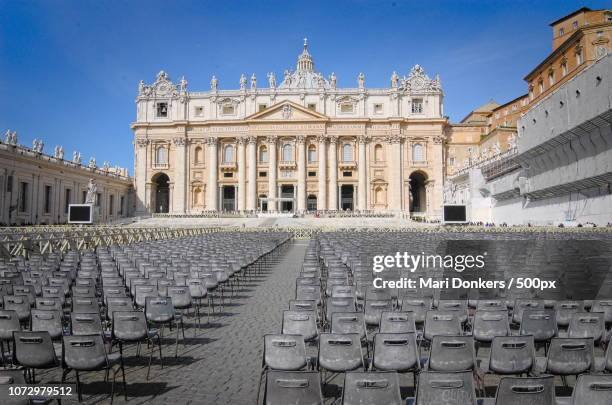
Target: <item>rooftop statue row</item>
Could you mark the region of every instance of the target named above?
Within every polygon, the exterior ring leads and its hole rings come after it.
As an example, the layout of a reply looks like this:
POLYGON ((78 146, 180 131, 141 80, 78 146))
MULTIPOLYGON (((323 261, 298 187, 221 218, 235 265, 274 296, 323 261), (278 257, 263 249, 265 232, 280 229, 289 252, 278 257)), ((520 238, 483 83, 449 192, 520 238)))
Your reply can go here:
MULTIPOLYGON (((337 75, 333 72, 326 78, 322 73, 315 71, 313 59, 308 51, 308 43, 305 38, 303 51, 298 57, 296 69, 292 70, 288 69, 283 72, 282 82, 278 86, 275 72, 266 73, 268 89, 293 90, 307 89, 314 90, 333 90, 337 88, 337 75)), ((438 74, 433 80, 429 78, 422 67, 417 64, 412 68, 407 76, 400 77, 395 70, 390 77, 390 88, 408 92, 415 91, 440 92, 442 88, 438 74)), ((157 74, 156 81, 151 85, 147 85, 141 80, 139 84, 139 97, 153 97, 157 96, 177 98, 183 98, 187 93, 187 82, 184 77, 175 86, 169 78, 166 72, 161 71, 157 74)), ((248 80, 244 72, 239 79, 239 90, 246 92, 248 87, 251 91, 256 91, 258 87, 257 77, 254 72, 248 80)), ((357 77, 357 88, 365 91, 365 75, 362 71, 357 77)), ((210 81, 210 88, 213 93, 219 90, 219 80, 214 74, 210 81)))

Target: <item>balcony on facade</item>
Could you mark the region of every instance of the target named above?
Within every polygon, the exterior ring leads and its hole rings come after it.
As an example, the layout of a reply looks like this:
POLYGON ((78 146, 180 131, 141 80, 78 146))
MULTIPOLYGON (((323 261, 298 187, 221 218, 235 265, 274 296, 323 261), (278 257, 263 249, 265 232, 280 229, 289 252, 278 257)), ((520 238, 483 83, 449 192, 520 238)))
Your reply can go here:
POLYGON ((169 164, 167 163, 162 163, 154 162, 152 165, 152 169, 159 170, 169 169, 169 164))
POLYGON ((295 161, 280 161, 278 165, 279 169, 289 170, 294 169, 298 166, 297 165, 295 161))
POLYGON ((235 171, 237 170, 237 163, 234 161, 230 162, 222 162, 219 166, 220 170, 224 172, 235 171))
POLYGON ((343 161, 338 164, 340 170, 353 170, 357 168, 357 163, 354 161, 343 161))

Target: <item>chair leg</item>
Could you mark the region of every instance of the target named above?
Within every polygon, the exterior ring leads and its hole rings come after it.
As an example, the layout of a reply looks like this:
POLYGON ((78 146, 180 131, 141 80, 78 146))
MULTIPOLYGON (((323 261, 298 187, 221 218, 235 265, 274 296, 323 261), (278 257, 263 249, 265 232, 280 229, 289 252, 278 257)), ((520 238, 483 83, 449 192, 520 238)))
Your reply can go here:
MULTIPOLYGON (((177 323, 176 328, 175 346, 175 358, 179 357, 178 356, 178 348, 179 330, 179 326, 177 323)), ((182 320, 181 321, 182 323, 182 320)))
MULTIPOLYGON (((113 404, 114 396, 114 392, 116 379, 116 375, 117 371, 113 370, 113 379, 111 385, 111 405, 113 404)), ((106 369, 107 376, 110 370, 110 367, 106 369)))
MULTIPOLYGON (((149 377, 151 365, 154 348, 151 348, 150 351, 148 366, 147 374, 146 379, 149 380, 149 377)), ((149 343, 148 341, 147 344, 149 343)))
POLYGON ((127 388, 125 376, 125 371, 123 357, 122 342, 119 342, 120 360, 120 365, 122 372, 123 383, 124 395, 125 400, 127 401, 127 388))

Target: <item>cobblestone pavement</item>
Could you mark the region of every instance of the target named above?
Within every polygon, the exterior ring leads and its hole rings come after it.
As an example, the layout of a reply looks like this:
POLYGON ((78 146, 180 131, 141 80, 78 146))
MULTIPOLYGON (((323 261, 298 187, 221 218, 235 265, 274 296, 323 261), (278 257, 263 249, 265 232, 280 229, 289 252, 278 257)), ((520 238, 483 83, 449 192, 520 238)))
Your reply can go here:
MULTIPOLYGON (((202 328, 198 333, 191 316, 186 325, 184 345, 179 338, 178 358, 174 357, 174 332, 164 331, 163 350, 164 369, 160 369, 159 359, 154 351, 150 380, 146 379, 149 350, 145 347, 141 348, 141 357, 135 357, 135 347, 127 351, 126 373, 128 401, 124 400, 119 373, 116 386, 114 404, 255 404, 262 360, 263 338, 264 334, 280 332, 282 313, 294 293, 294 284, 306 250, 307 241, 296 241, 281 247, 277 255, 270 259, 265 269, 244 284, 242 291, 237 291, 231 302, 226 302, 222 312, 217 307, 214 317, 209 325, 205 325, 206 317, 202 319, 202 328)), ((104 373, 92 372, 80 375, 83 386, 83 402, 91 404, 110 403, 110 383, 104 383, 104 373)), ((61 376, 59 368, 37 374, 37 380, 43 383, 59 382, 61 376)), ((74 373, 70 373, 68 382, 75 382, 74 373)))

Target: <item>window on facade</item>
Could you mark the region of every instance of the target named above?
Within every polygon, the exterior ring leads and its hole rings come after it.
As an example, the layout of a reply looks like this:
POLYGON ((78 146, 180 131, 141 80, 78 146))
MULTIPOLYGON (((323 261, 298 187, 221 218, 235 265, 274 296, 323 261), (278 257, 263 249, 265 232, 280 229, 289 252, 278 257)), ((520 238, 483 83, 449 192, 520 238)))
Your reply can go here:
POLYGON ((64 205, 64 213, 67 214, 68 214, 69 210, 69 206, 71 202, 71 189, 67 188, 66 190, 65 188, 64 205))
POLYGON ((352 103, 343 103, 340 105, 340 109, 341 113, 353 113, 354 109, 354 107, 352 103))
POLYGON ((564 34, 564 28, 560 28, 559 31, 559 36, 563 36, 564 34))
POLYGON ((267 177, 267 172, 265 171, 260 171, 259 173, 259 177, 267 177))
POLYGON ((6 188, 6 192, 11 193, 12 193, 13 187, 13 177, 12 175, 8 175, 7 178, 6 188))
POLYGON ((260 112, 266 109, 267 108, 267 104, 259 104, 258 107, 258 111, 260 112))
POLYGON ((343 162, 352 162, 353 160, 353 149, 352 145, 348 144, 344 144, 342 150, 342 158, 343 162))
POLYGON ((194 151, 194 160, 195 164, 202 164, 203 162, 203 149, 201 146, 197 146, 194 151))
POLYGON ((455 162, 455 157, 450 157, 449 160, 449 164, 450 166, 454 166, 455 162))
POLYGON ((418 98, 416 99, 412 99, 412 113, 415 114, 419 114, 423 112, 423 99, 418 98))
POLYGON ((422 145, 420 144, 414 144, 412 148, 412 160, 415 162, 421 162, 425 160, 424 155, 424 149, 422 145))
POLYGON ((582 52, 580 51, 578 52, 576 52, 576 63, 577 65, 581 65, 583 63, 582 52))
POLYGON ((226 145, 223 150, 224 151, 223 156, 223 163, 233 163, 234 161, 234 149, 232 145, 226 145))
POLYGON ((307 106, 308 109, 311 110, 316 111, 316 103, 308 103, 307 106))
POLYGON ((156 163, 159 165, 164 165, 168 163, 168 152, 166 148, 167 147, 161 146, 156 151, 156 163))
POLYGON ((564 76, 566 76, 568 72, 567 63, 563 63, 561 66, 562 74, 564 76))
POLYGON ((308 173, 308 177, 316 177, 316 172, 314 171, 309 171, 308 173))
POLYGON ((123 215, 124 211, 125 198, 126 197, 122 196, 120 198, 119 212, 118 213, 119 215, 123 215))
POLYGON ((374 104, 373 111, 374 109, 374 114, 382 114, 383 112, 383 105, 381 104, 374 104))
POLYGON ((374 152, 375 162, 381 162, 384 160, 383 155, 383 149, 382 145, 378 144, 374 146, 374 152))
POLYGON ((316 211, 317 209, 317 197, 314 195, 308 195, 307 200, 307 210, 310 211, 316 211))
POLYGON ((578 28, 578 23, 577 21, 573 21, 572 26, 572 27, 574 30, 578 28))
POLYGON ((98 207, 102 206, 101 205, 102 197, 101 193, 97 193, 96 196, 96 200, 95 205, 98 207))
POLYGON ((81 203, 85 203, 86 201, 87 195, 87 191, 85 190, 82 191, 82 196, 81 203))
POLYGON ((198 117, 202 117, 204 114, 204 108, 201 106, 196 106, 195 109, 195 116, 198 117))
POLYGON ((233 178, 233 173, 231 172, 225 172, 224 174, 224 178, 233 178))
POLYGON ((160 118, 164 118, 168 117, 168 103, 164 102, 159 102, 161 103, 157 103, 156 114, 157 117, 160 118))
POLYGON ((259 150, 259 162, 262 163, 267 163, 268 161, 268 154, 267 147, 265 146, 261 146, 259 150))
POLYGON ((290 162, 293 161, 293 150, 292 145, 288 144, 285 144, 282 149, 282 160, 286 162, 290 162))
POLYGON ((529 99, 532 100, 534 99, 534 94, 533 87, 530 87, 529 90, 529 99))
POLYGON ((44 213, 47 214, 51 213, 52 205, 52 187, 45 184, 44 189, 44 213))
POLYGON ((308 149, 308 162, 311 163, 316 162, 317 160, 316 148, 314 145, 310 145, 308 149))
POLYGON ((343 177, 352 177, 352 172, 350 171, 344 171, 343 173, 343 177))
POLYGON ((225 115, 233 115, 235 112, 235 107, 232 105, 224 105, 222 108, 222 114, 225 115))
POLYGON ((109 198, 109 216, 113 216, 114 214, 114 195, 110 195, 109 198))
POLYGON ((542 94, 544 92, 544 88, 543 81, 540 81, 538 84, 539 89, 539 93, 542 94))
POLYGON ((549 72, 548 76, 549 86, 553 86, 555 82, 554 79, 554 74, 553 72, 549 72))
POLYGON ((202 190, 200 187, 196 187, 194 190, 193 195, 193 205, 196 206, 202 205, 203 200, 202 195, 202 190))
POLYGON ((29 189, 29 184, 25 182, 20 182, 19 195, 19 211, 22 212, 26 212, 28 211, 29 189))

